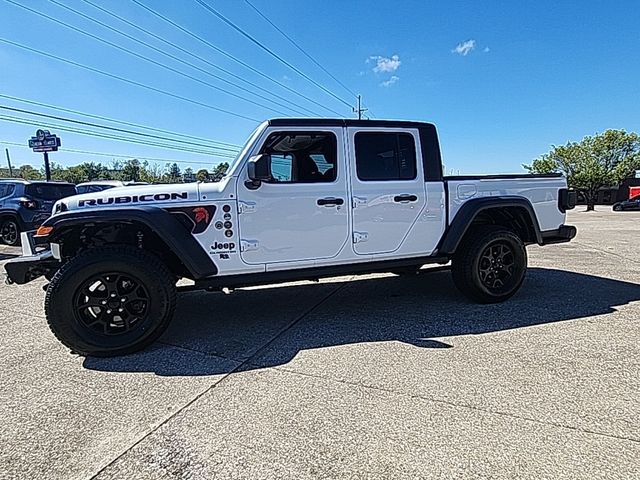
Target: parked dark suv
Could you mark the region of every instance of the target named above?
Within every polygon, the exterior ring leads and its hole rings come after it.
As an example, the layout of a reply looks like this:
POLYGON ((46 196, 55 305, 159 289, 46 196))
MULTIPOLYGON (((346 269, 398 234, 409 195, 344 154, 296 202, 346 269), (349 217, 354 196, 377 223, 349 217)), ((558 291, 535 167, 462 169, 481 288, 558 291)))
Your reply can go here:
POLYGON ((17 245, 20 241, 20 232, 36 229, 51 213, 53 205, 59 199, 77 194, 75 186, 69 183, 36 181, 32 182, 19 179, 0 180, 0 242, 9 245, 17 245))

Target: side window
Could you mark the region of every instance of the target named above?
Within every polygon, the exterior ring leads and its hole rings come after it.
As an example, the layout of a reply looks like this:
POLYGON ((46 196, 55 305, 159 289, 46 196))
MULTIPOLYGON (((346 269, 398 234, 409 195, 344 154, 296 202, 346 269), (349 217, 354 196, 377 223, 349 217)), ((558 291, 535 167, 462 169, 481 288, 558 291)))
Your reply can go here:
POLYGON ((0 198, 8 197, 9 196, 13 194, 15 190, 15 184, 6 183, 4 184, 0 184, 0 198))
POLYGON ((357 175, 360 180, 371 181, 412 180, 416 178, 416 162, 415 143, 412 135, 405 133, 360 132, 355 134, 355 150, 357 175))
POLYGON ((337 174, 337 139, 333 133, 325 132, 279 132, 270 134, 259 153, 268 153, 271 157, 272 183, 306 183, 329 182, 335 181, 337 174))
POLYGON ((271 172, 275 182, 291 182, 293 179, 292 175, 293 165, 293 155, 289 154, 275 154, 271 154, 271 172))

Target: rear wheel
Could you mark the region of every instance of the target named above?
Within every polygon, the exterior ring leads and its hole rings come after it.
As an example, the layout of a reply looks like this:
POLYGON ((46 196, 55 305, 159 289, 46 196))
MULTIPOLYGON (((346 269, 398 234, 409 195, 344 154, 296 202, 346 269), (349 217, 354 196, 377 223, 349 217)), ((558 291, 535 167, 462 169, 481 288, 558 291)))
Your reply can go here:
POLYGON ((454 282, 457 288, 468 297, 480 303, 495 303, 504 301, 514 295, 520 287, 524 279, 527 266, 527 256, 525 247, 521 239, 513 232, 502 227, 492 226, 478 227, 467 233, 453 259, 452 266, 452 273, 454 282))
POLYGON ((73 351, 81 355, 108 356, 122 355, 143 349, 157 339, 164 331, 172 318, 176 301, 176 291, 174 277, 160 259, 140 249, 126 246, 116 246, 89 250, 68 262, 54 275, 48 288, 45 303, 45 311, 50 328, 59 340, 73 351))
POLYGON ((622 211, 622 209, 623 209, 621 205, 617 204, 618 205, 614 205, 613 208, 614 211, 622 211))
POLYGON ((0 241, 4 244, 14 246, 19 244, 20 236, 20 230, 18 224, 16 220, 12 218, 4 218, 0 223, 0 241))

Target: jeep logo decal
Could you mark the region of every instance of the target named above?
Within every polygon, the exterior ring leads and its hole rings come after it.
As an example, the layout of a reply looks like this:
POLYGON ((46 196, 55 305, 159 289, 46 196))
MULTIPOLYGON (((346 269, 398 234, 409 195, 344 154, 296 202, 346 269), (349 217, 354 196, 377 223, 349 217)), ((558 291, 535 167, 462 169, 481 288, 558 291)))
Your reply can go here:
POLYGON ((212 250, 234 250, 235 248, 235 244, 234 242, 224 243, 220 243, 216 241, 211 247, 212 250))
POLYGON ((117 204, 123 204, 145 202, 162 201, 182 199, 188 200, 188 192, 174 193, 168 193, 148 194, 128 196, 110 197, 106 198, 79 200, 78 207, 117 204))

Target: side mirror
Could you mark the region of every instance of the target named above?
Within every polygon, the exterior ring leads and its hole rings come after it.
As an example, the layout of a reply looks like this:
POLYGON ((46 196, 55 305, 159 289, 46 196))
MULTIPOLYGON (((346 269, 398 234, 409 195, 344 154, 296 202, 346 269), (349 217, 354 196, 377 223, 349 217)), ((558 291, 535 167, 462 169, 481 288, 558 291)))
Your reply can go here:
POLYGON ((273 179, 271 171, 271 157, 267 154, 260 154, 250 158, 248 162, 247 172, 249 177, 253 182, 255 184, 259 185, 263 181, 269 182, 273 179))

